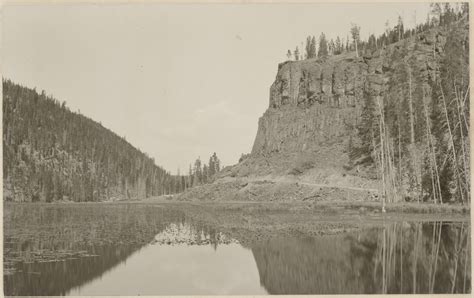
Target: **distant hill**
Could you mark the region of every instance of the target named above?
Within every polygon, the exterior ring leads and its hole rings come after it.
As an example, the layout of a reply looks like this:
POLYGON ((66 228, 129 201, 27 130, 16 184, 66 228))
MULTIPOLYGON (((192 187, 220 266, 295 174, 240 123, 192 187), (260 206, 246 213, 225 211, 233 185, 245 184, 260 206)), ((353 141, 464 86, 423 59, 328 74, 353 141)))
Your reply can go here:
POLYGON ((70 111, 64 103, 45 95, 44 91, 40 94, 33 90, 3 79, 3 166, 4 200, 19 201, 43 201, 48 202, 61 200, 84 201, 98 201, 120 199, 138 199, 158 195, 179 192, 184 184, 184 177, 174 176, 155 164, 154 160, 102 125, 80 114, 70 111))

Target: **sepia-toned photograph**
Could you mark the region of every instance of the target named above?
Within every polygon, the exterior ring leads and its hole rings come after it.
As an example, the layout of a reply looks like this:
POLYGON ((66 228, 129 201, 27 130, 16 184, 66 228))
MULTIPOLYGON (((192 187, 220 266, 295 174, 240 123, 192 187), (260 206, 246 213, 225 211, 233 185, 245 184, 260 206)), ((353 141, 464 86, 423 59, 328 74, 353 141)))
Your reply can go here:
POLYGON ((3 295, 8 296, 100 296, 398 294, 471 294, 470 91, 469 40, 470 14, 469 2, 238 2, 212 3, 208 2, 20 1, 6 0, 1 4, 1 21, 3 237, 3 295))

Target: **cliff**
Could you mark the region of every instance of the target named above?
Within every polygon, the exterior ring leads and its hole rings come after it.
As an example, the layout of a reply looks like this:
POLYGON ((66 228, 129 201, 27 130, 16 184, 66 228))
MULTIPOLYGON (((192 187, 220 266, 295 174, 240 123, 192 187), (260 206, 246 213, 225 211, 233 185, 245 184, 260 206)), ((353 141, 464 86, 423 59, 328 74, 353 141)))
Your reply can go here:
POLYGON ((462 197, 468 197, 469 182, 462 180, 469 176, 468 157, 464 152, 469 152, 469 125, 460 128, 462 118, 468 119, 469 98, 468 94, 469 68, 468 51, 469 25, 465 16, 449 24, 441 26, 429 26, 425 31, 413 32, 397 42, 371 50, 367 49, 359 56, 352 52, 320 58, 284 62, 278 65, 277 75, 269 91, 269 105, 258 123, 258 129, 251 153, 242 156, 236 165, 223 169, 214 185, 189 190, 180 199, 278 200, 299 199, 319 200, 329 197, 357 200, 378 199, 376 195, 366 194, 381 188, 380 158, 383 147, 386 162, 384 174, 396 193, 389 201, 408 200, 466 201, 462 197), (456 163, 448 164, 452 157, 450 142, 456 151, 456 163), (385 138, 379 137, 383 125, 385 138), (449 132, 448 126, 456 129, 449 132), (463 167, 462 172, 455 167, 463 167))
MULTIPOLYGON (((351 150, 359 143, 358 128, 361 123, 363 109, 368 98, 379 98, 384 100, 388 116, 395 114, 394 106, 405 102, 408 95, 401 92, 407 90, 406 82, 401 82, 400 76, 408 76, 402 71, 409 64, 413 74, 413 91, 424 89, 427 95, 426 99, 430 105, 431 86, 429 82, 439 76, 440 68, 449 28, 443 27, 436 27, 371 52, 367 52, 359 57, 353 52, 321 58, 316 58, 299 61, 287 61, 278 65, 278 70, 275 80, 270 88, 269 106, 259 121, 258 129, 251 153, 243 157, 238 165, 229 170, 231 176, 267 176, 298 175, 309 180, 327 183, 330 175, 352 175, 373 180, 376 176, 373 170, 363 171, 358 167, 353 168, 354 162, 351 150)), ((457 32, 468 33, 468 24, 462 21, 456 28, 457 32)), ((420 106, 421 99, 415 99, 417 105, 420 106)))
POLYGON ((446 32, 441 29, 433 29, 357 58, 354 52, 330 57, 326 59, 311 59, 300 61, 288 61, 279 65, 276 78, 270 89, 269 107, 260 119, 257 133, 251 153, 252 156, 263 156, 275 154, 290 155, 295 152, 317 152, 325 147, 336 149, 330 156, 314 156, 318 162, 327 163, 329 158, 332 162, 340 165, 343 160, 347 161, 347 155, 339 149, 346 147, 350 136, 354 136, 356 128, 360 122, 365 96, 386 97, 395 83, 393 79, 398 65, 408 61, 414 61, 421 74, 420 81, 427 83, 430 78, 434 78, 438 68, 440 54, 446 41, 446 32), (341 144, 338 151, 334 144, 341 144))
POLYGON ((384 47, 366 51, 358 57, 355 52, 297 61, 287 61, 278 65, 277 75, 270 88, 269 105, 258 123, 258 129, 251 153, 242 156, 236 165, 223 169, 213 184, 189 190, 179 199, 226 200, 319 200, 323 199, 379 200, 377 193, 380 188, 380 151, 384 148, 386 168, 393 169, 383 174, 398 193, 389 200, 459 200, 463 203, 469 189, 468 181, 463 181, 469 174, 468 159, 469 145, 468 138, 469 126, 459 128, 462 117, 470 117, 463 106, 469 106, 468 86, 469 72, 468 47, 469 25, 465 16, 447 26, 435 26, 384 47), (456 150, 456 164, 447 162, 452 159, 450 138, 456 150), (380 125, 384 126, 384 146, 381 147, 380 125), (464 161, 463 173, 454 167, 461 167, 464 161), (456 130, 449 132, 447 123, 456 130), (460 93, 465 104, 460 104, 460 93))

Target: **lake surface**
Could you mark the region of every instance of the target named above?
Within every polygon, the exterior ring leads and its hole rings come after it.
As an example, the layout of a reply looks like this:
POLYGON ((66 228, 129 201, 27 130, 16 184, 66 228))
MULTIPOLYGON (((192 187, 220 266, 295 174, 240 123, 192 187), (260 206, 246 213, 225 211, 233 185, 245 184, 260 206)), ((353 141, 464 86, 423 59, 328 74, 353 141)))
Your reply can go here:
POLYGON ((398 221, 382 222, 364 228, 331 235, 312 236, 301 234, 290 236, 276 236, 250 242, 240 241, 239 234, 231 230, 221 231, 219 227, 206 224, 175 209, 159 206, 101 204, 97 205, 13 205, 4 207, 4 286, 6 295, 197 295, 308 294, 409 293, 471 293, 470 222, 434 222, 398 221))

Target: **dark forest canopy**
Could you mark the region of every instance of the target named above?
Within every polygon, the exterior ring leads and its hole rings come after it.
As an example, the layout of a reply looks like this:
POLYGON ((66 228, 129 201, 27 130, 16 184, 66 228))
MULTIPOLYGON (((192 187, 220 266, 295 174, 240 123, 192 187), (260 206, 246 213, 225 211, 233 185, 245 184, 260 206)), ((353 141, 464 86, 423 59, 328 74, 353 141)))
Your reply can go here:
POLYGON ((27 88, 4 79, 3 84, 3 149, 4 200, 21 201, 54 201, 61 200, 84 201, 99 201, 111 199, 138 199, 147 197, 181 192, 191 183, 187 176, 173 175, 155 164, 154 160, 133 146, 124 139, 95 121, 70 110, 67 106, 43 92, 39 94, 36 90, 27 88))

